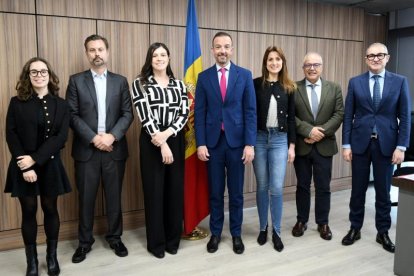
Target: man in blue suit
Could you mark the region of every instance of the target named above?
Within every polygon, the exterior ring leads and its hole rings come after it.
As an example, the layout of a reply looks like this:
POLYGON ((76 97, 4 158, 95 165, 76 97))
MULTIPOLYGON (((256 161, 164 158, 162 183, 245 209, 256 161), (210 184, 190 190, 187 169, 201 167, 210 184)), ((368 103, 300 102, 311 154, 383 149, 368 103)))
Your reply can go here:
POLYGON ((230 229, 233 241, 233 251, 237 254, 242 254, 244 250, 244 245, 241 238, 241 228, 243 216, 243 199, 244 165, 251 162, 254 157, 254 146, 256 142, 256 105, 255 94, 251 72, 230 62, 233 51, 232 38, 228 33, 218 32, 214 37, 212 43, 212 52, 216 61, 215 65, 199 74, 196 88, 195 107, 195 128, 198 159, 207 162, 209 190, 210 216, 210 230, 212 234, 211 238, 207 245, 207 251, 213 253, 217 251, 221 236, 224 218, 224 200, 225 180, 227 177, 227 186, 229 199, 230 229))
POLYGON ((345 111, 343 127, 343 156, 345 160, 352 163, 352 187, 349 218, 351 223, 351 228, 342 241, 342 245, 351 245, 361 237, 360 230, 363 224, 365 204, 365 196, 369 180, 370 170, 370 164, 372 163, 374 179, 374 185, 376 196, 376 214, 375 218, 377 233, 376 240, 386 250, 393 253, 396 249, 388 235, 388 231, 391 225, 391 219, 390 215, 391 203, 389 195, 394 164, 400 164, 404 158, 404 153, 409 144, 411 103, 407 79, 403 76, 386 71, 385 67, 390 57, 386 46, 380 43, 374 43, 367 48, 365 60, 370 71, 350 79, 345 105, 345 111))

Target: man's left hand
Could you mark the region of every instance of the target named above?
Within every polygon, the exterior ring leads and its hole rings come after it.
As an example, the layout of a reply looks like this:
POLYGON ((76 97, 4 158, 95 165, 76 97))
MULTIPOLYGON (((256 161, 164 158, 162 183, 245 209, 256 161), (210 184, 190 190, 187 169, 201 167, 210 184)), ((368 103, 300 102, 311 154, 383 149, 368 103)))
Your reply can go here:
POLYGON ((242 159, 243 160, 243 164, 247 164, 253 161, 254 157, 254 147, 249 145, 247 145, 244 147, 242 159))
POLYGON ((392 158, 392 164, 397 165, 402 163, 404 159, 405 152, 400 150, 400 148, 399 150, 398 148, 394 150, 392 158))

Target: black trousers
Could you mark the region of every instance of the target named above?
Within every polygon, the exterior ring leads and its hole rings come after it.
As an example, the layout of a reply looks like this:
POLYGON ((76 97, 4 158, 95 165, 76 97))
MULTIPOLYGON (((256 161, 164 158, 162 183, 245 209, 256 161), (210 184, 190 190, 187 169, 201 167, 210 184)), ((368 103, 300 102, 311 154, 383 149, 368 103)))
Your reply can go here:
POLYGON ((315 191, 315 219, 317 224, 328 224, 329 220, 330 204, 331 193, 330 190, 330 184, 332 172, 332 156, 328 157, 320 155, 315 146, 313 146, 312 150, 307 156, 296 156, 294 162, 297 180, 296 200, 297 214, 297 220, 303 223, 307 223, 309 219, 311 193, 310 191, 312 176, 314 181, 315 191))
POLYGON ((122 223, 121 197, 122 189, 122 185, 125 168, 125 160, 113 160, 110 153, 96 150, 89 161, 83 162, 75 161, 75 170, 76 182, 79 194, 79 246, 85 247, 89 247, 94 243, 93 232, 95 201, 100 183, 102 180, 105 200, 105 209, 107 218, 108 230, 105 238, 110 243, 118 242, 122 233, 123 228, 122 223))
POLYGON ((145 214, 146 225, 147 247, 148 251, 156 254, 162 252, 166 249, 178 249, 182 232, 183 216, 183 198, 185 150, 184 141, 184 135, 181 130, 176 137, 171 136, 167 141, 173 155, 174 161, 172 164, 166 165, 162 162, 161 149, 151 144, 151 137, 142 129, 140 137, 140 162, 144 196, 145 214))

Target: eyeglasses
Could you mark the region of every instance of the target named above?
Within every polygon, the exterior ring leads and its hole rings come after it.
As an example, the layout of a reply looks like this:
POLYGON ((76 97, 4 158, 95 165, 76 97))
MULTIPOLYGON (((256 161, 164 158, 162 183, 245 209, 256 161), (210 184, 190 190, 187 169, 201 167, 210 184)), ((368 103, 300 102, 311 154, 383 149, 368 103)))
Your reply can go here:
POLYGON ((48 76, 49 72, 48 70, 43 70, 39 71, 35 70, 30 70, 29 73, 30 76, 33 77, 37 77, 39 74, 39 72, 41 76, 44 77, 48 76))
POLYGON ((371 61, 375 60, 376 57, 378 60, 382 60, 387 56, 389 55, 386 53, 380 53, 378 54, 372 54, 366 55, 366 58, 371 61))
POLYGON ((321 67, 323 65, 320 63, 316 63, 310 64, 312 63, 307 63, 303 65, 303 68, 306 69, 311 69, 313 67, 315 69, 317 69, 321 67))

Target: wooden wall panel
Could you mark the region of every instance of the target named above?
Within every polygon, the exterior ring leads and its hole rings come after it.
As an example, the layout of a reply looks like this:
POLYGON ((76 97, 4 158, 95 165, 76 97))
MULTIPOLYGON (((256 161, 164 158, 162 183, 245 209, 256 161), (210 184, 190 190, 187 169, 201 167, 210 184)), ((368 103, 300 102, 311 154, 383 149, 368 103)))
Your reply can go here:
POLYGON ((184 26, 186 25, 187 5, 187 0, 163 1, 165 0, 153 0, 149 2, 149 15, 150 23, 161 24, 184 26))
POLYGON ((5 121, 9 103, 12 96, 16 95, 15 87, 24 64, 32 57, 36 56, 36 30, 35 17, 31 15, 9 14, 0 14, 0 54, 1 58, 0 67, 1 76, 0 81, 0 137, 3 137, 0 141, 0 185, 1 189, 0 198, 0 209, 2 213, 0 217, 0 231, 16 228, 20 228, 21 213, 19 204, 17 198, 11 198, 9 194, 1 193, 4 189, 8 165, 11 158, 5 139, 5 121))
POLYGON ((247 68, 251 70, 254 78, 262 76, 262 64, 263 56, 265 51, 269 46, 273 45, 273 35, 260 34, 241 32, 238 36, 238 49, 237 54, 240 67, 241 66, 247 68))
POLYGON ((115 1, 111 0, 37 0, 37 5, 38 13, 41 14, 56 15, 73 17, 101 19, 122 21, 145 22, 149 22, 148 7, 148 0, 119 0, 115 1))
POLYGON ((225 1, 221 0, 211 0, 207 1, 203 0, 196 0, 197 15, 198 19, 198 24, 200 28, 209 28, 231 30, 236 30, 238 18, 237 17, 237 10, 238 0, 229 0, 225 1))
POLYGON ((275 35, 274 38, 274 45, 278 46, 284 51, 287 61, 288 70, 290 78, 296 81, 297 80, 303 79, 304 75, 302 70, 303 58, 306 53, 306 42, 307 42, 306 38, 302 37, 275 35))
POLYGON ((34 13, 35 11, 35 0, 1 0, 0 3, 0 11, 10 12, 21 13, 34 13))
POLYGON ((307 16, 308 23, 308 30, 307 35, 311 37, 335 38, 338 39, 346 39, 362 41, 363 40, 364 12, 362 9, 323 4, 312 2, 308 2, 308 18, 307 16))
MULTIPOLYGON (((83 44, 86 37, 96 32, 96 22, 92 20, 63 18, 59 17, 39 16, 37 24, 38 34, 39 56, 46 58, 54 69, 60 80, 60 96, 65 97, 68 80, 70 75, 86 70, 90 67, 87 61, 83 44)), ((70 155, 72 143, 72 132, 70 132, 69 139, 63 152, 62 158, 63 160, 72 185, 73 192, 60 197, 58 201, 61 221, 73 220, 78 218, 78 195, 74 175, 74 162, 70 155)), ((102 215, 102 196, 98 196, 96 212, 96 215, 102 215)), ((100 190, 98 194, 103 194, 100 190)))
POLYGON ((306 1, 300 0, 280 0, 276 1, 272 0, 257 1, 245 0, 239 0, 238 7, 238 29, 242 31, 260 32, 276 34, 305 35, 306 33, 307 16, 306 1))
MULTIPOLYGON (((343 98, 345 103, 345 98, 347 94, 347 90, 348 82, 350 78, 360 74, 364 71, 364 69, 361 64, 361 60, 363 60, 363 56, 361 53, 364 51, 363 46, 363 42, 343 41, 337 41, 336 70, 336 82, 340 84, 342 88, 343 98)), ((339 147, 339 152, 338 157, 334 158, 333 167, 333 172, 332 177, 335 178, 347 177, 351 176, 351 167, 350 163, 344 161, 342 157, 342 126, 336 134, 337 139, 339 147)))
MULTIPOLYGON (((109 70, 127 77, 131 89, 132 82, 138 74, 145 61, 146 53, 149 44, 148 40, 149 34, 148 25, 131 23, 103 21, 98 21, 98 33, 107 38, 110 44, 109 70)), ((139 137, 141 129, 141 125, 135 111, 134 112, 134 120, 130 128, 127 133, 129 152, 129 157, 127 161, 124 179, 122 197, 122 210, 125 212, 135 210, 139 210, 144 208, 142 186, 140 170, 139 149, 139 137)))

